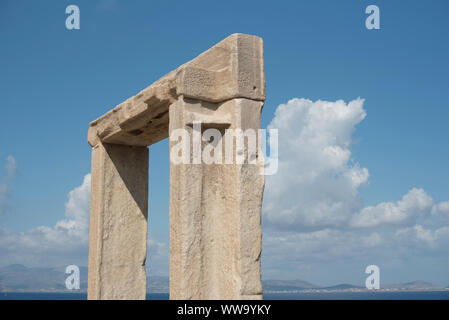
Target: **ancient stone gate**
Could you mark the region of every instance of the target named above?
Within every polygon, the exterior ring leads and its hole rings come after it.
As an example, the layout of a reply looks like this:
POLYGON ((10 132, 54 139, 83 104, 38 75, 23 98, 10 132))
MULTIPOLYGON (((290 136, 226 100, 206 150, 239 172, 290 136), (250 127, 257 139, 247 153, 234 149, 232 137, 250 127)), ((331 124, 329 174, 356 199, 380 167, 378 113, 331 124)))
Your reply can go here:
MULTIPOLYGON (((215 128, 222 131, 226 128, 247 129, 259 129, 261 112, 265 98, 265 84, 262 39, 253 35, 233 34, 194 59, 168 74, 135 96, 130 98, 90 124, 87 140, 92 147, 92 165, 88 299, 145 299, 146 287, 147 219, 148 199, 148 146, 173 135, 174 130, 182 128, 195 135, 193 124, 199 122, 206 128, 215 128)), ((261 244, 261 213, 264 179, 260 164, 208 164, 190 163, 170 164, 170 299, 260 299, 262 295, 260 266, 261 244)), ((263 161, 263 155, 258 152, 252 155, 263 161)), ((170 138, 170 152, 175 141, 170 138)))

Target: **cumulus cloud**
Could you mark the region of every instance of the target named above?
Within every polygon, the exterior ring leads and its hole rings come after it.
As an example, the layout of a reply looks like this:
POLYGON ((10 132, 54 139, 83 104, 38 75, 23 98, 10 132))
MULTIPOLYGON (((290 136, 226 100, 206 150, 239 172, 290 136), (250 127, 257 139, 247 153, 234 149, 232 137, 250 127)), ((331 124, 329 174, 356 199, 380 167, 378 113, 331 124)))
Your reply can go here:
POLYGON ((432 229, 423 227, 422 225, 417 224, 411 227, 402 228, 395 231, 393 236, 393 240, 399 243, 404 246, 412 247, 416 250, 417 249, 446 249, 449 244, 449 226, 445 226, 432 230, 432 229))
POLYGON ((449 220, 449 201, 445 201, 434 205, 431 212, 433 216, 444 219, 445 220, 449 220))
MULTIPOLYGON (((369 182, 369 171, 352 157, 353 134, 357 125, 365 119, 364 100, 359 98, 347 103, 343 101, 314 101, 296 98, 278 106, 269 128, 277 128, 279 133, 279 169, 276 175, 266 177, 263 213, 264 235, 263 261, 265 276, 305 274, 312 275, 315 270, 324 271, 327 263, 337 264, 341 260, 344 266, 350 265, 350 261, 361 263, 375 263, 383 265, 398 263, 399 259, 419 259, 423 255, 440 251, 442 257, 449 253, 449 201, 437 203, 422 188, 412 188, 397 202, 382 202, 376 205, 364 207, 359 194, 360 188, 369 182)), ((356 266, 362 270, 366 265, 356 266)), ((327 277, 321 273, 319 279, 327 277)))
POLYGON ((422 189, 413 188, 399 201, 397 203, 383 202, 375 206, 366 207, 352 217, 351 225, 355 227, 375 227, 383 225, 400 225, 413 224, 418 217, 429 215, 434 205, 433 199, 422 189))
POLYGON ((77 238, 84 242, 88 242, 89 220, 89 208, 90 196, 91 178, 91 174, 88 174, 84 177, 82 185, 70 191, 68 195, 68 200, 65 205, 66 210, 65 211, 66 219, 57 222, 54 228, 55 229, 67 234, 68 236, 77 238))
POLYGON ((88 223, 90 188, 90 173, 84 177, 82 185, 69 192, 67 201, 65 205, 65 218, 57 222, 53 227, 45 226, 41 226, 22 232, 12 232, 0 226, 0 255, 2 264, 19 263, 25 264, 31 266, 51 266, 75 263, 86 265, 85 261, 88 244, 88 223))
POLYGON ((288 259, 319 262, 328 262, 333 261, 337 258, 341 259, 345 257, 364 254, 366 250, 382 244, 385 240, 381 235, 375 232, 367 234, 361 234, 354 232, 327 228, 322 230, 307 232, 284 232, 278 233, 274 232, 270 233, 264 238, 266 250, 270 252, 272 257, 278 254, 280 259, 288 259), (285 252, 290 252, 286 256, 285 252))
POLYGON ((355 269, 348 281, 354 283, 354 274, 356 278, 358 274, 363 276, 365 266, 373 263, 382 264, 379 257, 390 251, 391 240, 378 232, 366 232, 351 230, 343 230, 332 228, 326 228, 321 230, 304 232, 286 231, 274 232, 276 231, 264 232, 262 257, 263 275, 265 279, 273 278, 300 279, 323 285, 325 284, 332 285, 343 282, 342 277, 342 272, 336 269, 337 264, 342 264, 348 268, 355 269))
POLYGON ((362 185, 367 183, 369 176, 368 170, 362 167, 351 158, 352 133, 357 125, 365 118, 366 113, 363 107, 364 100, 360 98, 347 103, 341 100, 335 102, 321 101, 312 102, 311 100, 295 98, 279 106, 269 127, 278 129, 279 135, 279 169, 277 174, 267 178, 264 207, 264 217, 268 225, 283 229, 306 230, 321 229, 327 227, 343 225, 349 218, 351 213, 361 207, 361 202, 358 195, 358 188, 362 185))
POLYGON ((359 188, 368 183, 369 171, 358 163, 352 157, 351 147, 353 143, 352 135, 356 126, 367 116, 363 106, 364 100, 359 98, 347 103, 341 100, 333 102, 319 100, 314 102, 310 100, 294 98, 278 107, 269 128, 277 128, 279 132, 279 169, 277 174, 267 178, 263 212, 265 225, 276 230, 286 230, 300 232, 318 230, 329 228, 373 228, 383 226, 413 226, 417 219, 428 217, 432 215, 440 217, 449 216, 449 202, 435 203, 432 197, 420 188, 412 188, 398 202, 383 202, 373 206, 364 207, 359 195, 359 188))
MULTIPOLYGON (((39 226, 23 232, 13 232, 0 226, 0 265, 5 265, 17 263, 29 266, 47 266, 51 267, 72 264, 87 266, 89 234, 89 212, 91 181, 91 174, 86 174, 81 184, 73 189, 68 193, 65 205, 65 217, 57 222, 52 226, 39 226)), ((168 261, 169 249, 167 244, 153 239, 148 239, 149 260, 152 274, 163 275, 168 275, 168 261)), ((6 169, 7 175, 11 177, 15 174, 16 166, 14 158, 8 158, 6 169)), ((0 201, 2 195, 0 186, 0 201)))

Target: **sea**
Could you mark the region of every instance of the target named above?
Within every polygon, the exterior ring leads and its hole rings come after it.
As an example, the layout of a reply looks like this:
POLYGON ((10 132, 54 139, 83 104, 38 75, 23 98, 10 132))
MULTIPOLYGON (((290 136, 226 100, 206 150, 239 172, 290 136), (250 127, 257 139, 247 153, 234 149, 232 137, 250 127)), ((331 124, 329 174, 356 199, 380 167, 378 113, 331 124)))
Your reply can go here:
MULTIPOLYGON (((392 292, 315 292, 293 293, 288 293, 264 294, 264 300, 449 300, 449 290, 445 291, 414 291, 392 292)), ((87 293, 66 293, 28 292, 0 292, 0 300, 87 300, 87 293)), ((162 293, 151 293, 146 296, 147 300, 168 300, 169 295, 162 293)))

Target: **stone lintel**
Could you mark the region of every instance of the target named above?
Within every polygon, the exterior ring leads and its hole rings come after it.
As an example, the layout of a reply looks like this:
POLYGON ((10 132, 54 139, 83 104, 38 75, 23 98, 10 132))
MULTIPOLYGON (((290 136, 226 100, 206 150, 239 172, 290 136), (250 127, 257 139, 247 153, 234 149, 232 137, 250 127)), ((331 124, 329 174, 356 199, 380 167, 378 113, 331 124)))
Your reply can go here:
POLYGON ((192 60, 166 75, 136 95, 128 99, 90 124, 88 135, 88 141, 91 146, 96 146, 99 142, 125 145, 148 146, 169 136, 169 108, 180 96, 208 102, 219 103, 235 98, 244 98, 261 101, 265 101, 265 83, 263 57, 263 40, 257 36, 242 34, 233 34, 192 60))

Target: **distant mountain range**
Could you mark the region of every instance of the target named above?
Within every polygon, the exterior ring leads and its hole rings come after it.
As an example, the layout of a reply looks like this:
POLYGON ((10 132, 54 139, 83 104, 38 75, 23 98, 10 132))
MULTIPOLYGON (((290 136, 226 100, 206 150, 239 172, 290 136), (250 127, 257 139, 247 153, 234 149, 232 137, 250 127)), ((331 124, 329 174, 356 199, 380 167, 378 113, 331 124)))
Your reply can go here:
MULTIPOLYGON (((64 273, 66 267, 44 268, 30 268, 20 264, 14 264, 0 268, 0 291, 9 292, 13 291, 34 292, 63 292, 68 291, 65 286, 65 282, 69 274, 64 273)), ((151 281, 147 280, 147 284, 150 284, 146 290, 150 293, 168 293, 169 281, 168 277, 162 277, 156 276, 151 278, 151 281)), ((87 291, 87 267, 79 267, 80 271, 80 291, 87 291)))
POLYGON ((382 286, 383 288, 388 289, 397 289, 414 290, 418 290, 423 288, 430 289, 435 289, 444 288, 444 287, 436 285, 433 284, 425 281, 423 281, 417 280, 419 281, 415 281, 404 283, 386 285, 382 286))
MULTIPOLYGON (((69 275, 65 273, 65 267, 47 268, 29 268, 19 264, 15 264, 0 268, 0 287, 4 291, 26 291, 30 292, 47 291, 66 291, 65 280, 69 275)), ((80 290, 87 290, 87 267, 80 267, 80 290)))
MULTIPOLYGON (((0 267, 0 291, 9 292, 13 291, 34 292, 38 292, 42 291, 49 292, 59 292, 68 291, 65 287, 65 281, 68 276, 65 272, 65 267, 45 268, 29 268, 19 264, 15 264, 4 267, 0 267)), ((338 291, 353 290, 353 291, 366 290, 362 287, 348 284, 340 284, 333 286, 326 287, 320 286, 301 280, 263 280, 263 291, 267 293, 274 292, 318 291, 338 291)), ((386 290, 397 290, 420 291, 445 289, 444 287, 435 285, 424 281, 414 281, 412 282, 388 285, 381 285, 381 289, 386 290)), ((147 279, 147 292, 152 293, 167 293, 169 290, 169 277, 153 276, 147 279)), ((80 267, 80 291, 87 291, 87 267, 80 267)))
POLYGON ((299 280, 267 280, 263 282, 263 288, 264 292, 274 292, 297 291, 312 291, 319 290, 334 291, 338 291, 354 289, 363 289, 363 287, 353 285, 349 284, 337 284, 339 285, 325 287, 316 285, 311 283, 299 280))
POLYGON ((266 280, 264 281, 263 282, 263 288, 264 290, 273 291, 290 291, 310 289, 314 289, 319 287, 315 285, 305 281, 297 280, 266 280))

